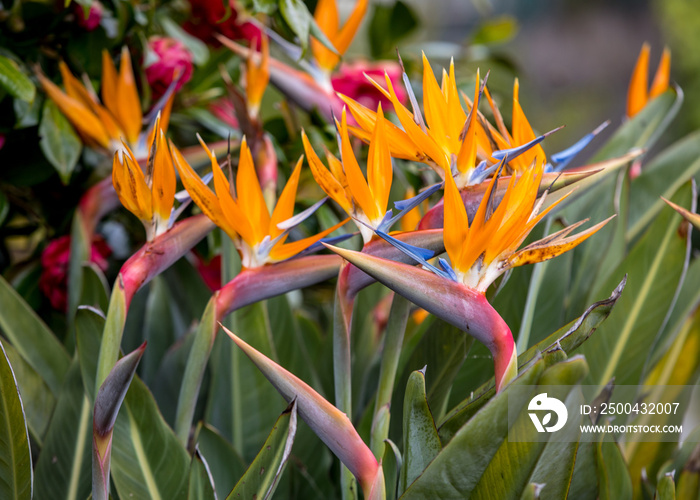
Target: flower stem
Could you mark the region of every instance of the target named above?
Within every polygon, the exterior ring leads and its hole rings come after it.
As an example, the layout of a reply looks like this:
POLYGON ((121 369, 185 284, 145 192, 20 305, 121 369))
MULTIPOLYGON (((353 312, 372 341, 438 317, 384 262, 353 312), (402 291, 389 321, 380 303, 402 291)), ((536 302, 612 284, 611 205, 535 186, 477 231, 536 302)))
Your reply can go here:
POLYGON ((376 396, 373 423, 370 441, 371 448, 376 458, 380 460, 384 453, 384 441, 388 436, 390 417, 388 410, 385 418, 381 418, 384 412, 382 408, 390 408, 394 385, 411 302, 398 294, 394 294, 386 331, 380 369, 378 390, 376 396))

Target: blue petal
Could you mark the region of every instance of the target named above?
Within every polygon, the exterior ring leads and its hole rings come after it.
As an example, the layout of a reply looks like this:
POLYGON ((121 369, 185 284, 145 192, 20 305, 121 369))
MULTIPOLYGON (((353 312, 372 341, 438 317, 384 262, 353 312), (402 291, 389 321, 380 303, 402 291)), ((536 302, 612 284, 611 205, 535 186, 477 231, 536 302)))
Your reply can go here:
POLYGON ((542 135, 523 145, 513 148, 495 151, 493 152, 492 157, 498 160, 501 160, 507 156, 510 161, 514 158, 527 151, 544 140, 548 136, 560 129, 560 127, 542 135))
POLYGON ((296 215, 288 219, 277 224, 277 227, 282 230, 289 230, 301 223, 314 213, 327 199, 327 196, 315 203, 315 204, 296 215))
POLYGON ((573 158, 591 142, 595 136, 609 125, 610 121, 606 121, 599 126, 593 131, 585 136, 568 148, 550 156, 551 160, 557 165, 551 168, 552 170, 559 171, 563 170, 573 158))
POLYGON ((457 282, 458 280, 456 274, 453 269, 450 265, 445 259, 439 257, 438 261, 443 270, 448 274, 453 281, 457 282))
POLYGON ((456 281, 456 276, 450 274, 437 268, 425 260, 431 258, 436 254, 432 250, 426 249, 408 244, 390 236, 382 231, 376 230, 375 233, 421 265, 427 268, 435 274, 446 279, 456 281))
MULTIPOLYGON (((395 208, 401 211, 397 215, 387 220, 387 216, 386 215, 376 230, 387 232, 392 227, 394 223, 434 193, 444 187, 444 182, 432 185, 413 197, 405 200, 398 201, 394 203, 395 208)), ((391 210, 387 213, 390 217, 391 210)))
POLYGON ((472 173, 469 180, 469 184, 479 184, 489 177, 498 167, 501 164, 499 163, 494 164, 487 168, 487 163, 485 160, 480 163, 472 173))
POLYGON ((303 251, 296 255, 301 256, 311 254, 324 249, 323 243, 331 244, 335 244, 346 240, 351 238, 355 236, 360 233, 354 232, 331 237, 324 238, 313 244, 303 251))

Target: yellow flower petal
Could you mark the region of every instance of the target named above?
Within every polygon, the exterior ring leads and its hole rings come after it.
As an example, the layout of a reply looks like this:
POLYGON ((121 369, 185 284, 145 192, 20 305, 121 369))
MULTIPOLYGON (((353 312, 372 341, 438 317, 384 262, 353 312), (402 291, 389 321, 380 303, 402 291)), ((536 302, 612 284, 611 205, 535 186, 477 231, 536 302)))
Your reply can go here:
POLYGON ((262 98, 269 80, 269 55, 268 38, 263 33, 261 41, 261 54, 259 55, 252 50, 248 58, 246 68, 246 94, 247 104, 252 117, 257 115, 262 98))
POLYGON ((109 53, 106 49, 102 51, 102 67, 101 90, 102 101, 115 118, 119 121, 121 126, 124 127, 120 120, 119 107, 119 98, 117 90, 118 86, 118 79, 117 70, 109 53))
POLYGON ((247 215, 249 220, 256 244, 260 242, 266 236, 270 221, 270 216, 256 172, 254 164, 250 150, 244 137, 241 144, 239 162, 236 181, 237 187, 238 205, 247 215))
POLYGON ((153 212, 160 217, 162 221, 168 221, 173 207, 176 189, 176 178, 172 158, 163 132, 162 129, 156 138, 152 185, 152 190, 153 212))

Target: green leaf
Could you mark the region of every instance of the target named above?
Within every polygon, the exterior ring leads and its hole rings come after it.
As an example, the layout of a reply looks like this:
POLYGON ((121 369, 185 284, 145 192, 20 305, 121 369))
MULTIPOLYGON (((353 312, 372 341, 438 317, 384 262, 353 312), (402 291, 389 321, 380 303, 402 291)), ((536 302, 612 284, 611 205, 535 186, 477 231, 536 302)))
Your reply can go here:
POLYGON ((51 100, 47 99, 44 103, 41 122, 39 126, 40 144, 41 149, 47 159, 56 170, 64 185, 68 183, 82 151, 82 142, 73 129, 70 123, 51 100))
POLYGON ((95 396, 95 380, 97 369, 97 361, 100 348, 102 333, 104 329, 105 320, 103 315, 97 310, 87 307, 80 307, 77 312, 75 322, 77 347, 79 363, 86 396, 87 394, 92 402, 95 396))
MULTIPOLYGON (((278 397, 277 392, 248 358, 224 335, 219 335, 215 342, 210 366, 212 375, 205 420, 213 425, 232 441, 236 450, 248 461, 252 460, 274 423, 276 417, 284 408, 284 402, 278 397)), ((260 302, 234 312, 229 319, 233 331, 239 332, 246 342, 273 360, 277 358, 271 341, 272 335, 269 329, 269 322, 264 302, 260 302)))
POLYGON ((624 458, 618 445, 614 442, 603 441, 595 444, 597 467, 598 472, 599 496, 599 500, 615 500, 632 498, 632 483, 625 462, 624 458))
POLYGON ((289 457, 296 432, 297 424, 297 413, 296 404, 293 400, 280 416, 258 454, 226 499, 234 500, 238 498, 269 499, 273 494, 282 472, 289 457))
POLYGON ((15 62, 4 56, 0 55, 0 86, 4 88, 11 95, 15 98, 27 102, 32 102, 36 94, 36 88, 30 79, 23 73, 15 62))
POLYGON ((34 442, 41 446, 51 418, 56 403, 56 399, 46 383, 34 369, 24 360, 13 346, 2 339, 0 339, 10 364, 13 368, 25 412, 28 428, 34 442))
POLYGON ((35 470, 35 498, 52 498, 70 500, 84 500, 91 492, 92 407, 85 393, 78 361, 74 360, 67 375, 58 399, 35 470))
POLYGON ((0 358, 0 497, 4 499, 27 499, 32 497, 33 487, 33 480, 32 461, 28 431, 22 402, 13 370, 2 344, 0 343, 2 354, 0 358))
POLYGON ((109 303, 109 286, 102 270, 94 262, 84 262, 82 268, 82 283, 80 304, 83 306, 90 306, 102 311, 106 311, 109 303))
POLYGON ((630 206, 628 228, 626 238, 628 242, 635 240, 649 224, 652 220, 666 205, 660 197, 668 199, 687 181, 700 171, 700 131, 696 131, 675 143, 660 153, 643 169, 642 174, 631 182, 630 191, 630 206))
POLYGON ((167 350, 175 341, 175 328, 173 314, 171 307, 173 302, 167 282, 159 275, 152 280, 146 304, 145 323, 143 327, 143 337, 148 343, 148 348, 141 363, 141 378, 147 383, 153 381, 162 360, 167 350))
POLYGON ((219 494, 223 494, 232 490, 238 479, 245 473, 247 466, 241 457, 233 448, 229 442, 214 428, 206 424, 200 424, 197 429, 195 436, 195 441, 200 452, 209 465, 211 474, 214 480, 215 488, 219 494))
POLYGON ((1 228, 9 212, 10 208, 10 204, 5 194, 0 191, 0 226, 1 228))
POLYGON ((672 474, 664 476, 657 484, 655 500, 676 500, 676 490, 672 474))
POLYGON ((311 27, 312 17, 303 1, 299 0, 281 0, 279 5, 282 16, 290 28, 298 37, 300 43, 304 49, 307 48, 310 29, 311 27))
POLYGON ((163 29, 168 36, 182 42, 190 52, 192 54, 193 62, 198 66, 206 64, 210 56, 209 51, 205 43, 186 32, 181 27, 168 17, 164 16, 160 16, 159 21, 163 29))
POLYGON ((385 442, 385 450, 382 462, 382 467, 385 479, 386 491, 386 498, 392 500, 398 498, 398 486, 400 471, 402 467, 402 458, 397 446, 391 441, 387 439, 385 442))
POLYGON ((492 19, 488 19, 478 25, 478 28, 472 36, 471 44, 479 44, 483 45, 503 43, 512 39, 518 33, 518 26, 517 19, 507 15, 492 19))
POLYGON ((190 468, 188 494, 188 500, 213 500, 217 499, 214 487, 213 479, 210 473, 209 465, 196 446, 190 468))
POLYGON ((134 377, 118 417, 114 431, 111 465, 113 479, 119 498, 137 498, 166 499, 187 498, 187 481, 189 474, 190 460, 186 450, 182 447, 172 431, 164 421, 150 392, 140 379, 134 377))
POLYGON ((398 43, 416 29, 419 24, 419 19, 409 6, 401 0, 398 0, 391 5, 374 4, 374 10, 369 25, 369 33, 370 53, 375 60, 386 56, 397 47, 398 43))
MULTIPOLYGON (((678 231, 683 218, 670 208, 661 212, 654 223, 613 273, 604 281, 596 286, 591 296, 598 297, 605 290, 609 290, 623 275, 628 274, 627 290, 618 303, 612 315, 591 339, 583 345, 582 350, 589 361, 591 370, 591 383, 604 385, 615 375, 617 385, 635 385, 639 383, 649 346, 653 343, 673 302, 673 298, 686 261, 686 236, 678 231)), ((677 203, 686 206, 690 203, 691 189, 688 183, 673 197, 677 203)))
POLYGON ((403 492, 418 477, 441 450, 441 445, 438 434, 426 396, 425 387, 425 374, 420 371, 414 371, 409 378, 406 390, 403 409, 403 457, 399 493, 403 492))
POLYGON ((16 292, 6 280, 0 275, 0 329, 6 337, 19 353, 42 378, 50 388, 53 394, 57 396, 70 364, 70 358, 61 344, 54 335, 37 315, 16 292))
MULTIPOLYGON (((568 491, 568 479, 573 471, 575 454, 570 454, 568 443, 554 442, 539 442, 537 431, 532 424, 527 412, 522 410, 508 433, 513 439, 506 439, 492 459, 473 490, 459 490, 461 494, 471 493, 471 498, 478 499, 494 498, 515 500, 519 498, 529 482, 546 483, 546 494, 552 498, 565 498, 568 491), (563 450, 568 453, 560 455, 563 450)), ((544 371, 538 383, 542 386, 550 386, 547 391, 566 403, 570 413, 574 412, 574 405, 580 404, 580 398, 566 398, 575 385, 586 375, 588 368, 584 358, 579 356, 550 366, 544 371)), ((573 420, 559 432, 565 432, 569 435, 579 435, 578 421, 573 420)))
POLYGON ((591 159, 591 163, 623 155, 633 148, 650 148, 677 112, 682 100, 682 94, 675 89, 670 89, 648 103, 643 110, 632 118, 626 121, 614 132, 612 136, 591 159))
POLYGON ((508 408, 510 403, 512 411, 518 408, 514 404, 524 407, 533 395, 520 388, 535 385, 545 368, 545 359, 542 356, 500 393, 492 398, 476 412, 463 419, 463 414, 455 414, 440 426, 440 437, 444 445, 441 451, 422 473, 405 492, 401 498, 434 498, 469 497, 468 493, 474 488, 505 439, 508 431, 508 408), (517 389, 519 397, 509 399, 509 394, 517 389), (444 477, 449 477, 451 481, 445 481, 444 477))

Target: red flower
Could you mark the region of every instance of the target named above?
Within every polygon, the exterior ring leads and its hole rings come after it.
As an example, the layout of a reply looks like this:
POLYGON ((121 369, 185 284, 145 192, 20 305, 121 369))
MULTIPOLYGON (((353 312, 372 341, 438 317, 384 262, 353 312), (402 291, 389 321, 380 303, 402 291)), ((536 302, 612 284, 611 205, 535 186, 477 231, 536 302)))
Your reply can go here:
POLYGON ((176 77, 179 78, 176 88, 176 91, 183 86, 191 77, 193 69, 192 60, 192 55, 182 42, 171 38, 163 37, 151 37, 149 40, 149 48, 159 59, 145 68, 146 79, 153 93, 153 100, 155 101, 161 97, 176 77))
POLYGON ((87 13, 85 11, 84 6, 76 2, 73 3, 73 10, 75 14, 77 24, 85 30, 88 31, 93 31, 99 26, 102 16, 104 8, 99 1, 95 0, 90 6, 87 13))
POLYGON ((365 74, 377 81, 383 82, 385 73, 389 76, 400 101, 405 104, 408 97, 401 82, 402 72, 400 64, 389 61, 383 61, 372 63, 360 61, 349 63, 343 63, 338 70, 331 77, 332 86, 335 91, 350 97, 369 109, 376 110, 380 101, 383 109, 391 109, 391 102, 366 79, 365 74))
POLYGON ((233 129, 238 129, 239 125, 238 120, 235 114, 235 109, 230 99, 225 97, 216 100, 209 105, 209 109, 213 115, 233 129))
POLYGON ((192 252, 195 258, 195 266, 206 285, 213 291, 219 290, 221 287, 221 255, 216 255, 207 262, 196 252, 192 252))
POLYGON ((256 44, 260 44, 261 34, 259 28, 249 22, 240 22, 234 0, 228 0, 231 11, 229 17, 221 23, 227 14, 222 0, 190 0, 191 10, 190 16, 183 27, 187 32, 200 39, 211 46, 219 46, 220 44, 213 35, 219 34, 234 40, 252 40, 257 39, 256 44))
MULTIPOLYGON (((70 248, 71 240, 70 236, 66 235, 53 240, 47 245, 42 254, 41 261, 43 270, 39 280, 39 287, 42 292, 49 300, 53 308, 64 312, 67 307, 67 279, 70 256, 70 248)), ((90 260, 98 266, 104 272, 108 266, 107 258, 111 255, 112 251, 103 239, 98 237, 92 242, 90 260)))

